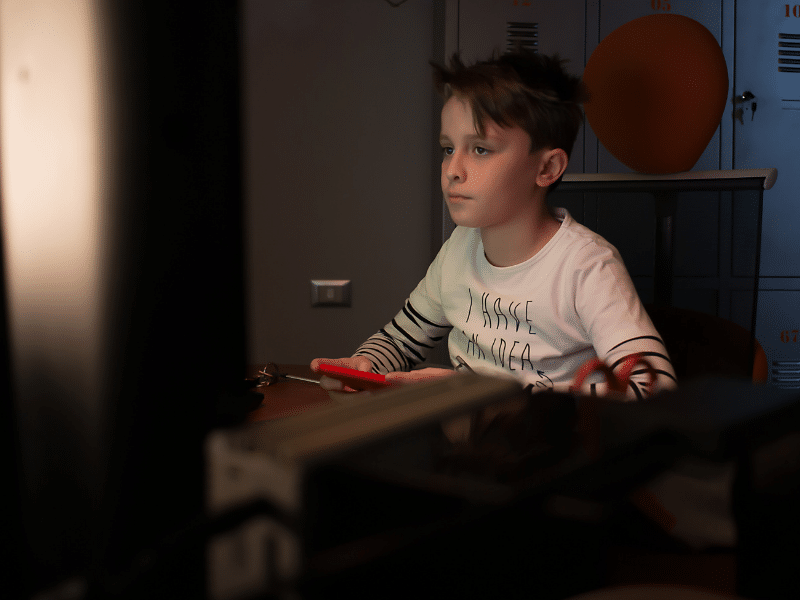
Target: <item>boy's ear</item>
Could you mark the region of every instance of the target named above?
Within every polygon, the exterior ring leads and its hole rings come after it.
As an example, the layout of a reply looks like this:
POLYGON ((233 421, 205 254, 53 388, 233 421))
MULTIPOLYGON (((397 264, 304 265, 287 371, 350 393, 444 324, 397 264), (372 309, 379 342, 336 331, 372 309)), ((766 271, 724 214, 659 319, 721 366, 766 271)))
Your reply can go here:
POLYGON ((541 168, 536 181, 540 187, 547 187, 553 184, 564 172, 568 164, 568 158, 566 153, 563 149, 557 148, 544 151, 542 157, 541 168))

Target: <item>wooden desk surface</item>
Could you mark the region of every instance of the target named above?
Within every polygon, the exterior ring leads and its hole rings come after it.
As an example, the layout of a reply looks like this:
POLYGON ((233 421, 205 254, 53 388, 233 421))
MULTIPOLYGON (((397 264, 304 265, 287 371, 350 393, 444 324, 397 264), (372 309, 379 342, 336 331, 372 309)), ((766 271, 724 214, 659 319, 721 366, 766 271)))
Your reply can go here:
MULTIPOLYGON (((265 396, 261 405, 249 414, 247 418, 247 422, 256 422, 276 419, 299 414, 311 408, 333 402, 327 391, 317 385, 300 381, 285 379, 281 379, 278 383, 268 386, 264 384, 254 389, 265 396)), ((279 364, 280 372, 319 380, 319 374, 313 373, 308 365, 289 365, 279 364)), ((248 366, 247 376, 255 376, 262 365, 248 366)))

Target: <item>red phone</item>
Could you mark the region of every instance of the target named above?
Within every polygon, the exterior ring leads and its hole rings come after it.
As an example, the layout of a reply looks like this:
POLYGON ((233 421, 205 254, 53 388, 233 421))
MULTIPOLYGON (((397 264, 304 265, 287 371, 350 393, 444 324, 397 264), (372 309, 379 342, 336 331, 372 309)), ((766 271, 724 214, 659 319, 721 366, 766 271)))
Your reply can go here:
POLYGON ((318 371, 328 376, 343 382, 346 385, 357 390, 365 390, 380 389, 391 385, 391 383, 387 382, 384 375, 372 373, 325 363, 318 364, 318 371))

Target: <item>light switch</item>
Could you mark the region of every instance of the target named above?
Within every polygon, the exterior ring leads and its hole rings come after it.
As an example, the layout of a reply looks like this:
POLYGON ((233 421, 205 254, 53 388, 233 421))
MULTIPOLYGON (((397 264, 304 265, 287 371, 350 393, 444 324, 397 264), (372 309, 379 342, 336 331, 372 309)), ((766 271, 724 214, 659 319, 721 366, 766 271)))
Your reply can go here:
POLYGON ((351 284, 350 280, 311 280, 311 303, 313 307, 320 306, 351 306, 351 284))

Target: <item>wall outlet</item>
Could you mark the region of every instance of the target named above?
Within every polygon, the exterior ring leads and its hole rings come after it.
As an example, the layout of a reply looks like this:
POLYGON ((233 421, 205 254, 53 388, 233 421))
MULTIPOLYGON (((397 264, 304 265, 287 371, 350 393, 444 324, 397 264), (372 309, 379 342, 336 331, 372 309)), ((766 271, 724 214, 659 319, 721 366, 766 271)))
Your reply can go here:
POLYGON ((311 303, 312 307, 323 306, 351 306, 351 280, 311 280, 311 303))

